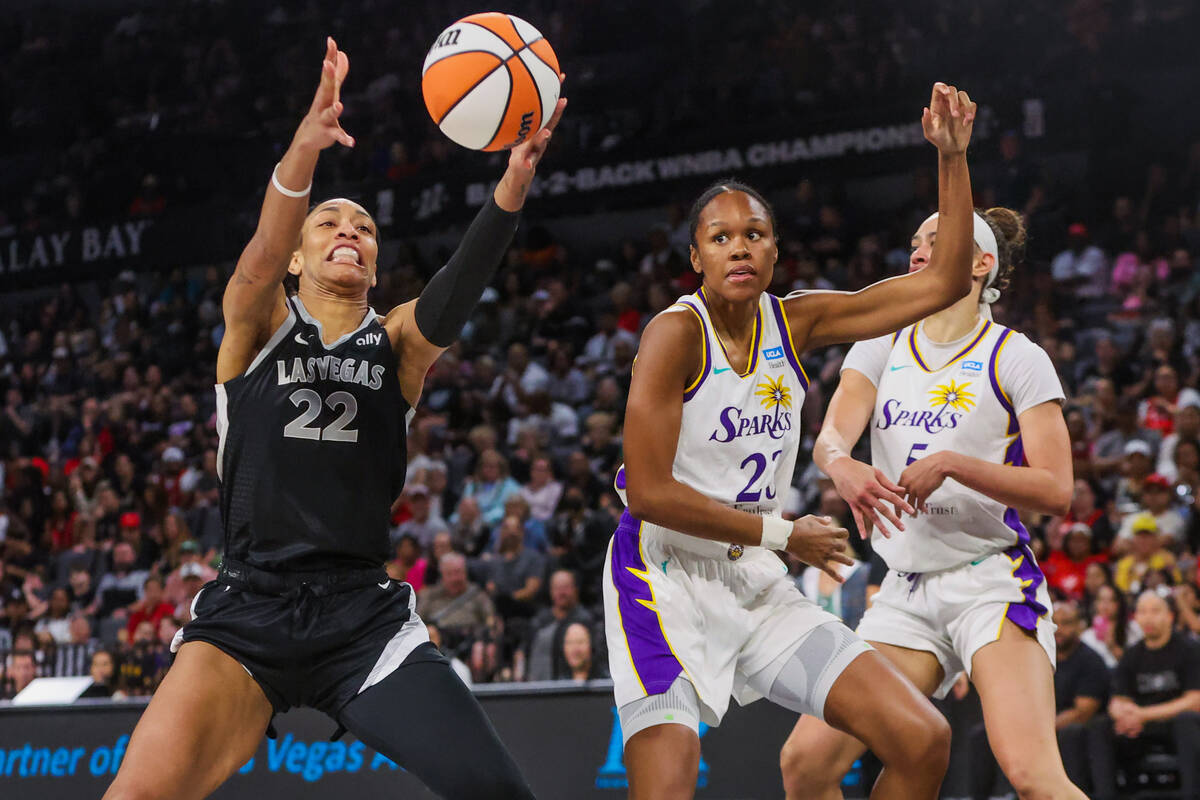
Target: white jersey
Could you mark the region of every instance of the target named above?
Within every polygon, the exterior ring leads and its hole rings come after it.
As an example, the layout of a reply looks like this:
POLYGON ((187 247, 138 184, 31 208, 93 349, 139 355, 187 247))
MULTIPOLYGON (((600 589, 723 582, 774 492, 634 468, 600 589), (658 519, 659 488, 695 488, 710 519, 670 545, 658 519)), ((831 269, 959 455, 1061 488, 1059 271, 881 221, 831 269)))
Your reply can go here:
MULTIPOLYGON (((872 463, 891 479, 897 481, 907 465, 938 451, 953 451, 995 463, 1025 465, 1018 416, 1026 410, 1047 401, 1065 399, 1060 383, 1047 353, 1023 335, 984 318, 969 335, 949 344, 932 343, 919 331, 920 323, 893 334, 854 345, 841 368, 859 371, 876 385, 877 395, 871 426, 872 463)), ((948 478, 927 500, 928 512, 904 520, 907 529, 901 533, 884 520, 890 539, 876 532, 871 543, 890 568, 902 572, 929 572, 951 568, 1028 541, 1029 537, 1016 510, 948 478)))
MULTIPOLYGON (((800 412, 809 382, 794 350, 781 300, 765 292, 760 298, 749 364, 731 364, 719 338, 715 335, 703 288, 695 294, 684 296, 662 313, 693 313, 702 325, 702 370, 684 392, 680 433, 672 471, 674 478, 718 502, 753 513, 776 516, 781 514, 781 495, 789 487, 800 443, 800 412)), ((674 544, 705 555, 726 557, 730 545, 671 531, 674 544)), ((617 473, 616 488, 624 500, 625 477, 623 467, 617 473)))

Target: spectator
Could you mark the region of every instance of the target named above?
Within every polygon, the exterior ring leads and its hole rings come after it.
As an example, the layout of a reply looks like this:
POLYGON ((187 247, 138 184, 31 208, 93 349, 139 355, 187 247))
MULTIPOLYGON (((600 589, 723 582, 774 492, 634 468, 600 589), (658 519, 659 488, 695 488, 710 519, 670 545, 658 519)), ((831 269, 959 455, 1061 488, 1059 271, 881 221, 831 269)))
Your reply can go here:
POLYGON ((1099 297, 1104 291, 1105 280, 1107 276, 1107 260, 1102 250, 1090 242, 1089 232, 1085 224, 1076 222, 1067 228, 1068 247, 1055 256, 1051 264, 1051 274, 1058 288, 1069 291, 1076 296, 1092 298, 1099 297))
POLYGON ((415 539, 420 550, 429 548, 435 534, 448 528, 447 522, 431 513, 430 490, 424 485, 419 483, 406 487, 404 494, 407 495, 412 516, 391 531, 392 547, 398 547, 402 538, 410 535, 415 539))
POLYGON ((867 564, 854 558, 852 565, 838 564, 837 568, 842 579, 841 584, 821 570, 807 567, 796 582, 805 596, 822 608, 839 617, 849 626, 856 627, 866 609, 866 593, 870 571, 867 564))
POLYGON ((441 632, 446 652, 458 655, 469 654, 473 676, 477 680, 490 675, 496 666, 496 639, 498 627, 494 606, 488 594, 477 585, 468 581, 466 559, 460 554, 451 552, 443 556, 439 564, 441 579, 437 585, 427 588, 419 594, 418 603, 422 619, 437 626, 441 632))
POLYGON ((1156 468, 1156 472, 1164 476, 1173 483, 1180 478, 1175 463, 1175 453, 1177 444, 1181 441, 1194 441, 1200 438, 1200 401, 1189 397, 1181 399, 1174 415, 1174 431, 1164 438, 1160 446, 1156 468))
POLYGON ((1182 515, 1171 506, 1173 498, 1172 483, 1165 477, 1156 473, 1146 477, 1142 484, 1141 497, 1142 513, 1133 513, 1126 515, 1118 532, 1117 543, 1120 548, 1126 548, 1133 537, 1133 525, 1147 514, 1155 521, 1163 545, 1175 551, 1182 545, 1186 524, 1182 515))
POLYGON ((1146 479, 1150 477, 1153 460, 1153 448, 1142 439, 1133 439, 1124 445, 1124 457, 1121 467, 1121 477, 1118 483, 1116 501, 1118 509, 1124 513, 1132 510, 1140 504, 1142 492, 1146 479))
POLYGON ((1119 660, 1128 647, 1141 640, 1142 633, 1136 622, 1129 619, 1127 607, 1126 595, 1109 582, 1097 589, 1093 603, 1091 624, 1081 636, 1081 641, 1100 655, 1110 669, 1115 668, 1119 660))
POLYGON ((80 694, 79 699, 109 698, 114 696, 114 660, 111 652, 102 648, 93 653, 90 660, 89 673, 93 683, 80 694))
POLYGON ((92 654, 99 646, 99 641, 92 636, 91 624, 87 616, 78 612, 71 615, 69 623, 69 640, 55 650, 54 676, 76 676, 85 674, 92 654))
POLYGON ((1084 478, 1076 478, 1071 506, 1062 523, 1068 525, 1082 523, 1088 526, 1091 535, 1090 544, 1094 553, 1106 552, 1114 539, 1115 533, 1106 513, 1098 506, 1096 492, 1091 483, 1084 478))
POLYGON ((34 653, 29 650, 15 650, 10 657, 4 685, 0 690, 0 699, 12 699, 27 687, 36 678, 37 666, 34 653))
POLYGON ((409 583, 413 592, 418 593, 426 586, 425 580, 428 562, 421 554, 422 550, 415 535, 407 533, 400 537, 395 549, 395 558, 387 563, 387 570, 389 577, 395 580, 409 583))
POLYGON ((1177 753, 1182 797, 1200 796, 1200 644, 1174 629, 1176 617, 1171 599, 1154 591, 1147 591, 1138 596, 1136 618, 1145 635, 1144 640, 1129 649, 1118 663, 1112 698, 1108 707, 1111 724, 1107 735, 1108 755, 1092 764, 1098 769, 1095 796, 1104 800, 1115 797, 1116 785, 1114 767, 1129 771, 1136 767, 1138 760, 1156 745, 1165 747, 1177 753))
POLYGON ((1092 563, 1107 561, 1107 553, 1092 554, 1092 529, 1085 522, 1077 522, 1070 524, 1063 522, 1064 532, 1062 549, 1052 549, 1049 557, 1043 560, 1042 565, 1049 586, 1075 601, 1083 599, 1087 567, 1092 563))
POLYGON ((504 504, 510 496, 520 491, 520 485, 509 476, 507 462, 499 452, 491 448, 481 453, 474 476, 464 484, 463 498, 471 498, 478 504, 480 515, 487 526, 498 525, 504 514, 504 504))
POLYGON ((521 495, 529 505, 531 517, 544 523, 550 520, 557 507, 563 491, 562 483, 554 479, 554 473, 550 459, 544 456, 534 457, 530 467, 530 482, 521 489, 521 495))
POLYGON ((504 517, 499 529, 496 557, 484 562, 485 586, 502 617, 508 622, 515 618, 530 618, 535 610, 535 600, 541 588, 545 565, 544 559, 539 553, 525 547, 526 533, 519 517, 511 515, 504 517))
POLYGON ((579 605, 579 595, 576 577, 570 570, 559 569, 552 573, 549 580, 550 606, 539 611, 533 618, 529 626, 530 634, 525 650, 525 670, 517 669, 517 675, 531 681, 551 680, 554 676, 556 655, 562 651, 562 641, 566 626, 578 622, 590 627, 595 621, 591 613, 579 605))
POLYGON ((180 587, 179 592, 180 600, 175 606, 173 612, 174 617, 184 623, 192 620, 192 607, 195 597, 211 578, 206 578, 207 570, 212 570, 199 562, 184 563, 179 569, 179 579, 180 587))
POLYGON ((479 505, 474 497, 465 497, 460 500, 457 510, 451 517, 452 530, 451 535, 453 540, 470 556, 474 557, 480 555, 486 548, 490 540, 491 533, 481 514, 479 505))
POLYGON ((1150 514, 1144 512, 1135 515, 1130 526, 1132 541, 1129 554, 1118 561, 1113 581, 1120 591, 1137 595, 1143 587, 1143 582, 1149 572, 1167 569, 1171 571, 1174 577, 1174 583, 1178 583, 1180 579, 1174 556, 1163 546, 1156 519, 1150 514))
POLYGON ((125 608, 139 599, 148 575, 147 570, 135 569, 136 556, 133 547, 126 542, 120 542, 112 548, 112 571, 104 575, 97 586, 96 594, 100 605, 93 612, 100 617, 112 616, 118 619, 124 619, 127 613, 125 608))
POLYGON ((1169 436, 1175 430, 1175 418, 1182 406, 1200 406, 1200 393, 1189 387, 1181 387, 1178 373, 1174 367, 1168 364, 1163 364, 1155 368, 1153 382, 1154 394, 1142 403, 1139 408, 1139 424, 1146 429, 1159 432, 1163 436, 1169 436))
POLYGON ((166 602, 177 606, 185 601, 189 601, 196 593, 188 583, 188 578, 199 578, 201 584, 217 579, 217 571, 203 562, 200 545, 195 539, 189 539, 180 544, 178 550, 179 566, 168 574, 164 586, 164 598, 166 602))
POLYGON ((163 583, 161 579, 155 576, 149 576, 143 583, 143 591, 141 599, 129 607, 128 620, 126 627, 127 639, 133 641, 140 625, 144 623, 149 623, 151 632, 156 631, 161 618, 172 614, 175 609, 174 605, 166 601, 163 591, 163 583))
POLYGON ((57 587, 51 592, 46 612, 37 620, 35 631, 42 646, 52 646, 56 644, 64 644, 70 641, 70 621, 69 617, 71 606, 69 593, 65 587, 57 587))
POLYGON ((562 641, 562 656, 563 668, 554 675, 555 679, 582 682, 604 677, 605 673, 601 665, 594 657, 593 639, 591 631, 587 625, 578 622, 567 625, 562 641))
MULTIPOLYGON (((509 497, 504 506, 505 517, 513 516, 520 521, 524 535, 524 544, 525 548, 541 553, 545 553, 547 549, 545 526, 541 521, 531 517, 529 505, 522 495, 518 493, 509 497)), ((488 553, 497 553, 499 549, 500 528, 498 527, 493 533, 488 546, 488 553)))
POLYGON ((1076 786, 1086 787, 1093 783, 1093 775, 1088 767, 1104 754, 1096 752, 1095 737, 1088 735, 1087 726, 1095 728, 1098 713, 1102 714, 1109 696, 1109 672, 1102 658, 1092 649, 1083 645, 1080 638, 1085 628, 1085 621, 1079 606, 1071 601, 1056 603, 1053 616, 1057 629, 1055 634, 1057 667, 1055 673, 1056 721, 1059 747, 1067 774, 1076 786))

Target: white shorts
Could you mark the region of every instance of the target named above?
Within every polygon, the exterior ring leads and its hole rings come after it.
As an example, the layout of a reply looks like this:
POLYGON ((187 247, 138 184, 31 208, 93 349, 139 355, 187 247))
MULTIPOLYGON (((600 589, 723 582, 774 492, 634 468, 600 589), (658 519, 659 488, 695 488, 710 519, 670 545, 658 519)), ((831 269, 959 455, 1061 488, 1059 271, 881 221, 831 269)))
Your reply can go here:
POLYGON ((839 620, 804 597, 789 576, 785 565, 773 552, 758 547, 736 548, 726 557, 712 557, 712 542, 697 540, 697 548, 688 549, 686 536, 636 519, 626 512, 611 541, 605 565, 604 595, 606 636, 616 704, 620 707, 641 698, 666 692, 681 673, 692 683, 701 702, 701 722, 718 725, 733 695, 742 706, 764 696, 746 683, 748 677, 767 668, 792 649, 815 627, 839 620))
POLYGON ((1056 664, 1055 626, 1051 620, 1051 602, 1044 577, 1027 545, 1019 545, 964 565, 932 573, 900 573, 890 570, 856 630, 867 641, 932 652, 941 664, 945 677, 934 697, 944 698, 962 670, 970 676, 973 656, 982 647, 997 640, 1005 620, 1034 635, 1048 657, 1053 670, 1056 664))

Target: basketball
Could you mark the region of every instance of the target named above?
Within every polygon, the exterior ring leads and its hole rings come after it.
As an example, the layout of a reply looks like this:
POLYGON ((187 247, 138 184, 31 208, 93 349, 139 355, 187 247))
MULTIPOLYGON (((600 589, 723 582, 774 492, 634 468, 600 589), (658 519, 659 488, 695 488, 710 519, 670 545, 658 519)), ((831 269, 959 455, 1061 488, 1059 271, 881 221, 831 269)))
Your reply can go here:
POLYGON ((423 64, 422 91, 427 109, 440 130, 454 142, 473 150, 496 151, 519 145, 543 127, 552 114, 560 94, 559 62, 550 44, 535 27, 513 15, 496 12, 472 14, 447 27, 435 40, 423 64))

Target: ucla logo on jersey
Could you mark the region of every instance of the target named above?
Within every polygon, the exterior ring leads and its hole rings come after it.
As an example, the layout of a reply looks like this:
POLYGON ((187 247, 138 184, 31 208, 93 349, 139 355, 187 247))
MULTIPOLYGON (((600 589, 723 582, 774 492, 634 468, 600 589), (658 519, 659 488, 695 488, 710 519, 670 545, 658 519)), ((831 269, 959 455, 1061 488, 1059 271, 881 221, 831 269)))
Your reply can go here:
POLYGON ((961 367, 961 372, 973 372, 980 373, 983 369, 983 362, 967 360, 962 362, 961 367))
POLYGON ((770 366, 776 368, 780 368, 784 366, 784 352, 782 347, 765 348, 762 352, 763 356, 767 359, 770 366))
POLYGON ((737 438, 766 434, 773 439, 779 439, 792 428, 791 401, 791 392, 782 375, 777 380, 767 376, 764 381, 756 385, 755 395, 759 397, 761 404, 769 413, 750 414, 735 406, 728 406, 720 412, 718 420, 719 427, 710 435, 710 440, 725 444, 737 438))
POLYGON ((885 430, 893 426, 923 428, 927 433, 934 434, 957 427, 960 420, 975 407, 975 394, 969 390, 970 382, 957 384, 953 379, 930 390, 930 404, 934 410, 923 409, 917 410, 905 408, 899 399, 888 399, 882 407, 880 417, 876 422, 876 429, 885 430))

